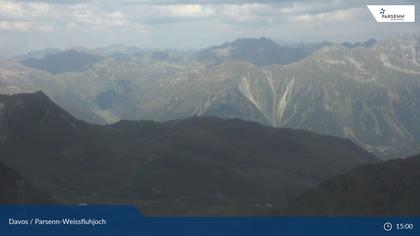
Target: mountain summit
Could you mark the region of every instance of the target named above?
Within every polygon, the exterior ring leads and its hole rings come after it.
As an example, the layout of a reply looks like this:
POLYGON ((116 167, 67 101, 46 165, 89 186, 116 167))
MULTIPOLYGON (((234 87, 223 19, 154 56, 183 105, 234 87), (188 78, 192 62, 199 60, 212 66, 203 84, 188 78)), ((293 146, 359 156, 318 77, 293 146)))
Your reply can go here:
POLYGON ((261 66, 275 64, 289 64, 299 60, 308 55, 304 50, 300 48, 282 47, 270 39, 263 37, 258 39, 252 38, 248 38, 238 39, 232 42, 223 44, 223 45, 212 47, 201 51, 195 56, 199 60, 214 64, 218 64, 229 61, 247 61, 258 66, 261 66))

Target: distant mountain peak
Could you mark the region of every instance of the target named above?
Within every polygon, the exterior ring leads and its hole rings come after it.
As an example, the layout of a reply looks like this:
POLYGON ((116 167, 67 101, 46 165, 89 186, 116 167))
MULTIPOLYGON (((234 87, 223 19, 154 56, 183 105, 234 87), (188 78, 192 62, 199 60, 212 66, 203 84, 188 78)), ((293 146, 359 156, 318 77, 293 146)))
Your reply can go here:
POLYGON ((308 52, 301 48, 283 47, 267 37, 262 37, 260 38, 240 38, 234 41, 205 49, 195 55, 198 60, 207 62, 210 64, 219 64, 230 61, 247 61, 258 66, 263 66, 275 64, 289 64, 297 61, 308 55, 308 52))
POLYGON ((101 56, 84 52, 74 49, 69 49, 69 50, 48 54, 41 58, 30 58, 24 59, 20 61, 23 65, 37 69, 47 71, 52 74, 59 74, 69 72, 82 72, 88 69, 94 64, 103 60, 101 56))
POLYGON ((260 38, 240 38, 230 43, 230 45, 247 46, 263 46, 267 45, 272 46, 280 46, 272 40, 266 37, 262 37, 260 38))
POLYGON ((341 45, 347 48, 352 48, 361 47, 370 48, 374 46, 376 44, 377 40, 373 38, 370 39, 364 42, 354 42, 356 43, 346 42, 342 43, 341 45))

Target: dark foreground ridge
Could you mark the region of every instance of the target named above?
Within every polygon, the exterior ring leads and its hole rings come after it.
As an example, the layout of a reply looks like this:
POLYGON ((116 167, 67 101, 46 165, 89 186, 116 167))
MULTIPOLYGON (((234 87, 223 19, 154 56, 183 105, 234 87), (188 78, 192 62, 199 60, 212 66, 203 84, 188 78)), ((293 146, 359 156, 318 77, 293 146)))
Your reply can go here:
POLYGON ((122 203, 137 204, 145 214, 162 215, 248 215, 265 214, 274 208, 283 207, 302 192, 333 176, 344 173, 357 165, 375 162, 374 157, 348 140, 318 134, 306 131, 275 128, 236 119, 224 119, 209 117, 198 117, 161 123, 149 121, 121 121, 112 125, 91 125, 74 118, 55 104, 42 91, 32 94, 0 95, 0 161, 21 175, 35 186, 46 192, 62 203, 122 203))
POLYGON ((287 215, 330 216, 420 216, 420 155, 417 156, 404 159, 394 160, 381 163, 368 164, 363 166, 358 167, 348 173, 330 179, 322 183, 318 186, 304 193, 287 208, 283 214, 287 215))
POLYGON ((38 189, 33 187, 29 182, 24 179, 18 174, 6 166, 0 163, 0 203, 3 204, 52 204, 57 202, 47 194, 42 191, 38 189))

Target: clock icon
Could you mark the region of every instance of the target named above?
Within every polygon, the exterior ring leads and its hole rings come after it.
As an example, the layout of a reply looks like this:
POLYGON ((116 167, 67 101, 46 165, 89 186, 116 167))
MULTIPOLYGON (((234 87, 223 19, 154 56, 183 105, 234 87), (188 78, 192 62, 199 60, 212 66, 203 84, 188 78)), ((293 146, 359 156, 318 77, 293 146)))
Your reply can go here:
POLYGON ((392 225, 390 222, 386 222, 383 226, 384 230, 387 231, 391 231, 393 226, 392 225))

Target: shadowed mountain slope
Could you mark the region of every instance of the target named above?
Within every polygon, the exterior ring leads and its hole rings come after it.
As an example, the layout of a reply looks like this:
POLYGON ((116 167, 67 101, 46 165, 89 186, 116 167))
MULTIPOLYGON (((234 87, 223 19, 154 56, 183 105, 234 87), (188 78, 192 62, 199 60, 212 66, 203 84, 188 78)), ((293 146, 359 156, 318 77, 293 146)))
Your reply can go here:
POLYGON ((357 167, 353 170, 345 174, 330 179, 322 183, 318 186, 306 192, 288 206, 283 214, 290 215, 334 216, 416 216, 420 215, 420 154, 415 157, 365 165, 357 167))
POLYGON ((273 207, 282 206, 303 191, 332 176, 343 173, 356 165, 374 162, 374 157, 348 140, 318 134, 306 131, 275 128, 236 119, 227 120, 213 117, 201 118, 197 117, 160 123, 149 121, 121 121, 115 124, 103 126, 87 124, 74 118, 52 102, 41 91, 33 94, 23 94, 10 96, 0 95, 0 130, 2 135, 0 145, 0 160, 63 203, 131 203, 139 205, 145 213, 151 214, 200 215, 262 214, 273 207))
POLYGON ((48 204, 57 203, 54 199, 42 191, 33 187, 29 182, 24 179, 18 174, 6 166, 0 163, 0 204, 48 204))

